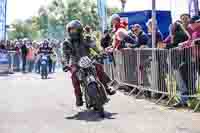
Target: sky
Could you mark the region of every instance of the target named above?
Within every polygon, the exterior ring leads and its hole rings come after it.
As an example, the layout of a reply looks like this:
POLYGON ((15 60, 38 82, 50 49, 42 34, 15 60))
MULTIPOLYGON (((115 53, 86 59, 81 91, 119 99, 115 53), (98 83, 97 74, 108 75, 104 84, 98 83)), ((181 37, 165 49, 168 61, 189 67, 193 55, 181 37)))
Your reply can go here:
MULTIPOLYGON (((43 5, 48 4, 46 3, 53 1, 51 0, 8 0, 8 4, 7 15, 8 13, 7 20, 8 25, 16 19, 23 19, 21 20, 27 19, 27 18, 36 14, 40 6, 43 5)), ((184 13, 188 11, 187 8, 187 0, 157 0, 157 9, 168 10, 172 9, 172 17, 176 19, 182 13, 184 13)), ((125 11, 135 11, 140 10, 151 9, 151 0, 127 0, 126 8, 125 11)), ((116 7, 121 7, 119 0, 107 0, 107 5, 113 7, 118 6, 116 7)))
POLYGON ((15 20, 16 19, 21 19, 23 20, 29 18, 29 17, 34 15, 38 13, 37 12, 39 8, 41 5, 45 5, 46 3, 52 1, 50 0, 7 0, 7 23, 9 24, 15 20))

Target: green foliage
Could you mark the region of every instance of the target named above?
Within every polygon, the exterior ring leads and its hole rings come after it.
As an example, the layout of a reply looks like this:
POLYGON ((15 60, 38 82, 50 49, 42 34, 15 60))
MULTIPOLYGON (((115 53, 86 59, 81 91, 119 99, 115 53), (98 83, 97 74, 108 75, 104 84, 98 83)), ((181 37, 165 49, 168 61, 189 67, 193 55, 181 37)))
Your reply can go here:
MULTIPOLYGON (((49 6, 43 7, 43 6, 39 8, 37 16, 34 16, 29 19, 25 21, 15 21, 12 25, 12 27, 16 30, 14 31, 10 31, 8 35, 10 39, 28 37, 34 39, 40 39, 48 37, 51 38, 51 37, 56 38, 61 40, 64 39, 65 33, 65 27, 68 22, 72 20, 76 19, 80 20, 83 24, 84 25, 90 25, 94 30, 98 30, 100 29, 100 25, 96 1, 92 0, 53 0, 52 2, 47 5, 49 6)), ((115 13, 121 11, 117 8, 108 8, 108 16, 109 16, 113 13, 115 13)))

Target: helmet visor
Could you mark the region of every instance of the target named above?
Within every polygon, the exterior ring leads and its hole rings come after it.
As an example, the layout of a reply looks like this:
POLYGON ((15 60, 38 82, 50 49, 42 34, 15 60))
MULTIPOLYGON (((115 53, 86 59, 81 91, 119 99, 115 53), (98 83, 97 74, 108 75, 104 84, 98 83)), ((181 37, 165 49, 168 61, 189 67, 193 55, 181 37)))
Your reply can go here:
POLYGON ((79 31, 75 28, 71 27, 70 29, 69 27, 69 33, 77 33, 79 31))

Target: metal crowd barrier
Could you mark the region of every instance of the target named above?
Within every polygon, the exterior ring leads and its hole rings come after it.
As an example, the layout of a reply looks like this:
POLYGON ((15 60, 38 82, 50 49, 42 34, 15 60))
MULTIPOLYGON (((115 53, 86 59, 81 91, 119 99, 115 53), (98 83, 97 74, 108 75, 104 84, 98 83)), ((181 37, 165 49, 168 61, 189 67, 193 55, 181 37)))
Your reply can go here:
MULTIPOLYGON (((152 49, 148 48, 140 49, 124 49, 120 51, 116 51, 114 54, 114 60, 113 64, 105 64, 105 71, 109 74, 107 75, 112 75, 113 79, 117 81, 118 83, 129 86, 134 87, 134 89, 130 92, 130 96, 137 88, 141 92, 147 91, 159 94, 159 98, 157 102, 161 101, 166 95, 170 98, 167 104, 169 104, 174 97, 187 98, 193 97, 198 98, 200 97, 200 64, 199 66, 200 60, 200 45, 194 45, 188 48, 176 48, 168 50, 166 49, 152 49)), ((199 44, 199 40, 195 40, 194 44, 199 44)), ((200 101, 195 109, 197 109, 200 104, 200 101)))
POLYGON ((0 50, 0 74, 3 74, 8 73, 9 69, 8 70, 9 66, 9 56, 7 52, 8 51, 2 50, 0 50))
POLYGON ((7 73, 13 73, 14 71, 14 56, 16 52, 14 51, 12 51, 0 50, 0 73, 4 73, 2 74, 7 73))

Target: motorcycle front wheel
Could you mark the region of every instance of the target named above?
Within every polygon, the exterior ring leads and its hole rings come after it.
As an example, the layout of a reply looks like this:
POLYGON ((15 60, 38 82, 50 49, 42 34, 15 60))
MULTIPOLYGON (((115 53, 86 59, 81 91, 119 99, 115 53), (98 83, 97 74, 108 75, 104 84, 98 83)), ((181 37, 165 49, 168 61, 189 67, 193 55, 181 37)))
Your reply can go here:
POLYGON ((101 96, 103 95, 99 94, 98 87, 99 86, 95 83, 93 83, 89 85, 88 88, 88 94, 90 98, 91 103, 92 101, 93 109, 99 113, 100 117, 104 118, 105 117, 104 110, 104 106, 103 108, 104 102, 102 102, 102 98, 101 96))

